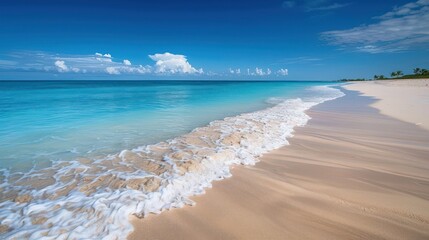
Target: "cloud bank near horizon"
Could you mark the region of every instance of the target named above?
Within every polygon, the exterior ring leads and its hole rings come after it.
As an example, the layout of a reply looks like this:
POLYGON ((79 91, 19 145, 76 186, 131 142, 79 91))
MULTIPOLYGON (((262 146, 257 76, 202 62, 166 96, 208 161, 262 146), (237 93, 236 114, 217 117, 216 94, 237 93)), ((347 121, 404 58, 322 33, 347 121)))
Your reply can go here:
POLYGON ((248 67, 247 72, 243 71, 239 68, 230 68, 226 73, 219 73, 211 71, 206 72, 201 68, 196 68, 190 63, 185 55, 166 52, 147 56, 154 63, 150 65, 133 64, 129 59, 121 59, 113 57, 111 53, 101 53, 97 52, 92 55, 66 55, 54 54, 43 52, 35 52, 27 51, 25 52, 16 52, 8 55, 9 60, 0 60, 0 69, 20 72, 41 72, 57 74, 72 74, 123 75, 141 75, 168 76, 179 75, 184 76, 188 75, 214 77, 212 76, 223 77, 242 77, 246 76, 253 77, 267 77, 272 76, 283 77, 288 75, 288 70, 282 68, 274 71, 269 68, 255 67, 253 71, 248 67))

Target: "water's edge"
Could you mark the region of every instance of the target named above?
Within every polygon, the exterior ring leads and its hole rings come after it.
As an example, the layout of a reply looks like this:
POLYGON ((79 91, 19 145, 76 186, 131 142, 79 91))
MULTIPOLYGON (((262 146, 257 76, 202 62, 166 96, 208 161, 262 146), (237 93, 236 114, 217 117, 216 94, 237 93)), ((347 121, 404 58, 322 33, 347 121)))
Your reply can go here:
POLYGON ((52 168, 20 175, 21 185, 8 186, 7 181, 0 186, 2 190, 11 194, 10 200, 0 203, 0 223, 7 228, 0 236, 9 239, 27 238, 32 239, 79 239, 86 238, 125 239, 133 230, 128 218, 130 214, 141 216, 151 213, 159 213, 165 210, 194 204, 188 197, 204 193, 204 189, 211 187, 211 182, 230 177, 230 166, 236 164, 253 165, 258 161, 258 157, 265 153, 288 144, 287 139, 293 136, 294 128, 298 126, 304 126, 310 118, 305 112, 315 105, 344 96, 340 90, 326 86, 318 86, 318 91, 323 92, 323 96, 305 101, 298 99, 271 99, 275 106, 262 110, 214 121, 207 126, 195 129, 188 134, 158 144, 143 146, 91 161, 87 159, 78 159, 74 161, 56 163, 52 168), (24 184, 32 185, 31 189, 19 188, 24 184), (44 179, 34 178, 43 175, 44 179))

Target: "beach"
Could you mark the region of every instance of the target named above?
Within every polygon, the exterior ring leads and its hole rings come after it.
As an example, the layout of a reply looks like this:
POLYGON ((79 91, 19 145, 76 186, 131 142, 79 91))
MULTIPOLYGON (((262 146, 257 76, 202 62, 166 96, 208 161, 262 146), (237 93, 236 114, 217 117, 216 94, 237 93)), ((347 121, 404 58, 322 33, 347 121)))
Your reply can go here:
POLYGON ((194 240, 270 240, 429 239, 429 57, 429 0, 387 1, 282 0, 248 1, 182 1, 94 0, 90 1, 54 0, 1 0, 0 43, 0 240, 194 240))
POLYGON ((153 214, 141 219, 132 216, 134 231, 127 239, 135 239, 429 239, 429 138, 427 110, 429 106, 427 80, 397 81, 359 82, 343 86, 342 90, 347 96, 312 107, 307 113, 312 119, 304 126, 295 128, 294 136, 289 141, 289 145, 263 155, 255 166, 235 166, 232 171, 232 177, 222 181, 216 181, 211 189, 207 189, 205 194, 193 197, 196 205, 171 210, 158 215, 153 214))
POLYGON ((335 99, 344 95, 340 90, 330 87, 334 82, 296 81, 265 82, 155 81, 55 81, 32 81, 24 88, 17 82, 0 82, 0 107, 5 116, 0 119, 0 131, 2 135, 0 142, 0 238, 9 239, 100 239, 106 237, 110 239, 124 239, 134 230, 129 217, 134 215, 142 217, 193 204, 191 197, 204 194, 206 190, 212 187, 212 182, 232 177, 231 168, 238 165, 255 165, 261 155, 288 144, 295 127, 305 125, 310 118, 305 111, 321 103, 335 99), (49 104, 61 98, 64 104, 49 104))
POLYGON ((386 80, 361 82, 358 84, 352 84, 347 86, 347 89, 363 92, 365 96, 371 96, 380 99, 380 101, 376 101, 372 106, 378 109, 383 114, 414 124, 419 125, 429 131, 429 111, 423 109, 428 109, 429 93, 429 79, 413 80, 404 80, 386 80))

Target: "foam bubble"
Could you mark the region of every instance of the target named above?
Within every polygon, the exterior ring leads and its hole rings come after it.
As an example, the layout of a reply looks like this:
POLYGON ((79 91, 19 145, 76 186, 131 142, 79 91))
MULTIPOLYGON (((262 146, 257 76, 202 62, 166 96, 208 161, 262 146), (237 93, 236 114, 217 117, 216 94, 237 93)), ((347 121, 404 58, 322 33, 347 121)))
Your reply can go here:
POLYGON ((205 189, 211 187, 211 183, 231 176, 230 167, 235 164, 254 165, 262 154, 288 144, 287 138, 292 137, 294 127, 305 125, 310 118, 304 111, 320 103, 343 96, 342 91, 326 86, 311 89, 317 92, 318 98, 272 100, 276 105, 267 109, 214 121, 207 126, 195 129, 190 133, 167 141, 123 151, 114 155, 103 156, 93 159, 82 158, 67 162, 56 162, 52 167, 40 170, 34 169, 27 173, 10 173, 3 170, 0 198, 0 224, 4 230, 0 236, 9 239, 94 239, 124 239, 133 229, 128 219, 131 214, 141 217, 151 213, 159 213, 165 210, 195 204, 189 197, 204 193, 205 189))

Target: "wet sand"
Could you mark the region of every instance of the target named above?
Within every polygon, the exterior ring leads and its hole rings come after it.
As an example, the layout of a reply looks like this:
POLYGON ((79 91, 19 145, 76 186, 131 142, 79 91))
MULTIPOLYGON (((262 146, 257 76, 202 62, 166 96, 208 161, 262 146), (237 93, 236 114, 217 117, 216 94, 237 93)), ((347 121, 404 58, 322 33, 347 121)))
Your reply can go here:
POLYGON ((206 194, 194 197, 197 204, 140 219, 133 217, 134 231, 128 239, 310 239, 429 239, 429 132, 420 126, 381 114, 377 108, 370 107, 378 102, 373 98, 361 96, 357 92, 344 90, 347 96, 314 107, 308 113, 313 119, 304 127, 297 128, 294 136, 290 141, 290 145, 264 155, 256 166, 250 167, 238 166, 233 169, 233 177, 213 184, 213 188, 207 190, 206 194))

